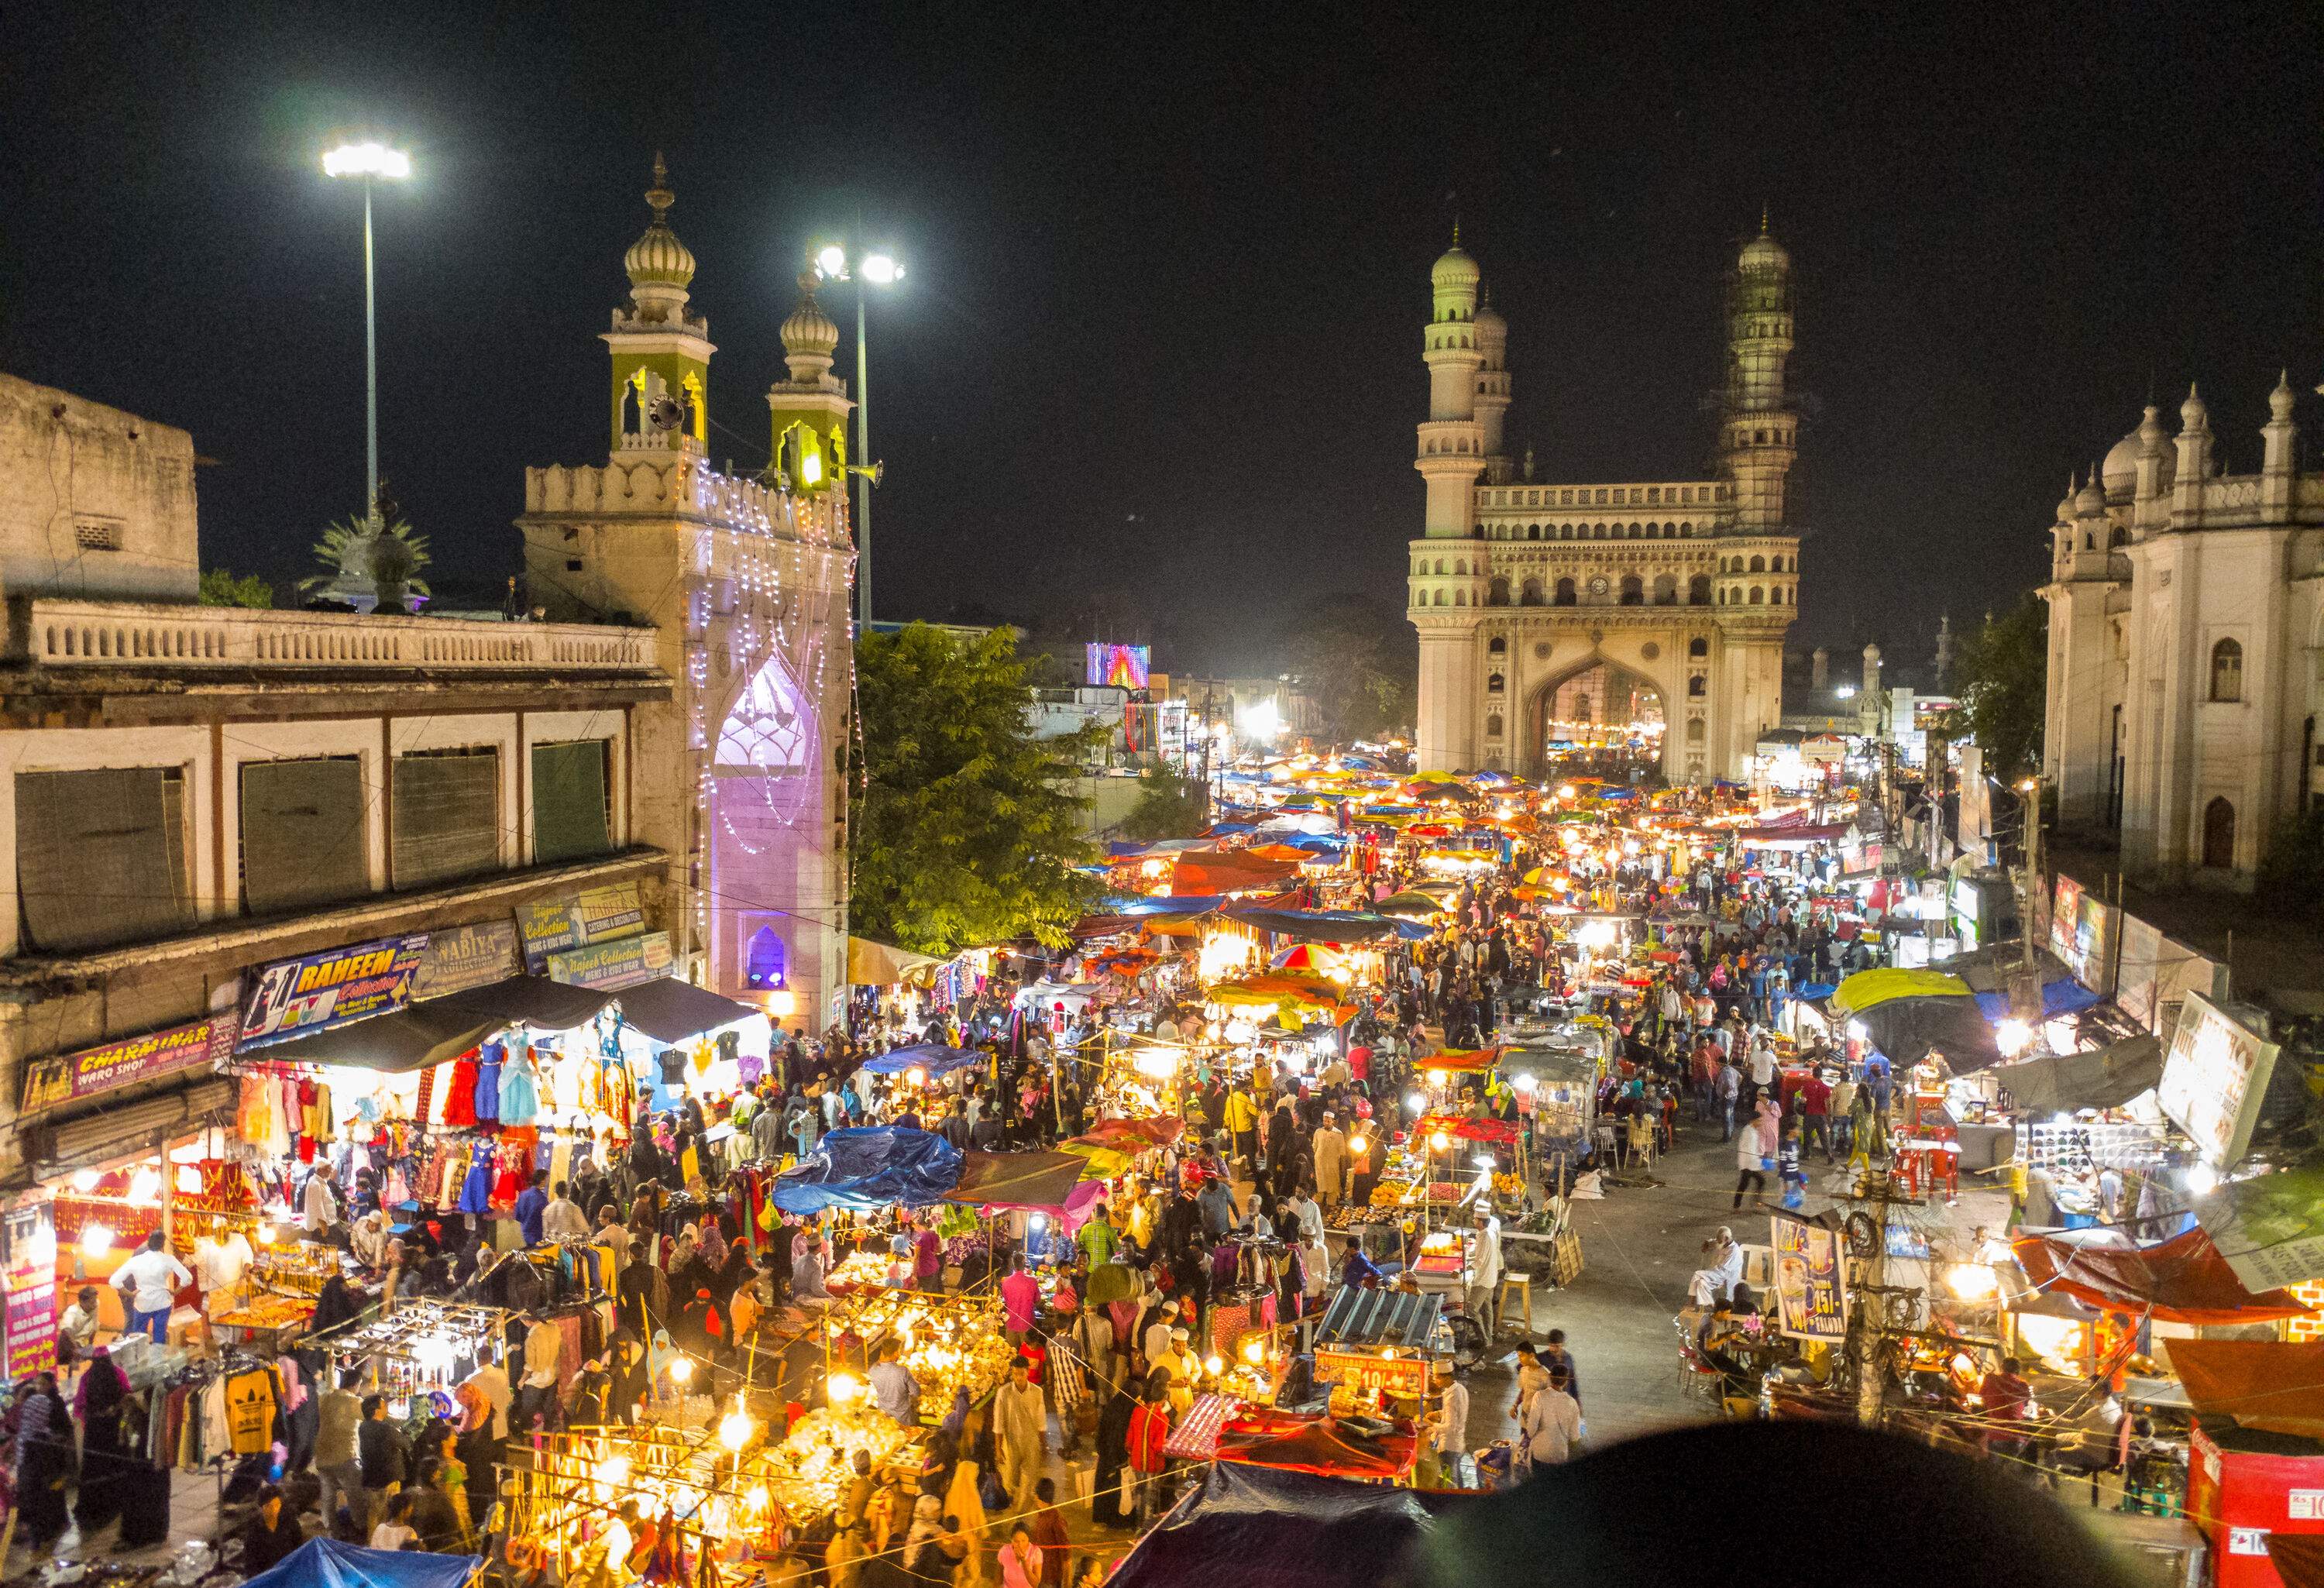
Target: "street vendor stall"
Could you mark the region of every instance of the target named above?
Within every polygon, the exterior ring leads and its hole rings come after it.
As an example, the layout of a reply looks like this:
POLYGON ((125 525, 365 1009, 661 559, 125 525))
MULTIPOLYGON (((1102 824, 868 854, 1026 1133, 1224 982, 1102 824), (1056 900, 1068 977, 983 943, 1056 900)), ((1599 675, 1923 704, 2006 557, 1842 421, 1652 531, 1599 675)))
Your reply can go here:
POLYGON ((401 1302, 392 1313, 313 1336, 309 1343, 327 1351, 334 1362, 333 1379, 348 1371, 360 1371, 367 1390, 389 1396, 392 1414, 399 1404, 420 1411, 421 1403, 433 1402, 437 1416, 454 1415, 452 1391, 482 1364, 503 1360, 509 1313, 500 1308, 421 1298, 401 1302))

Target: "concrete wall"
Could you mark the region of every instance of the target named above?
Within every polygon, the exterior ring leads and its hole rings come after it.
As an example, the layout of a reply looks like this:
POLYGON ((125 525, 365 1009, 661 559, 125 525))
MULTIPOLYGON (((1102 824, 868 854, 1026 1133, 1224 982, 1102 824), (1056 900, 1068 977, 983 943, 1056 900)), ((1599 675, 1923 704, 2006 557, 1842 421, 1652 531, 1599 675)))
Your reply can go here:
POLYGON ((11 598, 32 594, 190 602, 198 585, 193 441, 188 432, 5 374, 0 374, 0 594, 11 598))

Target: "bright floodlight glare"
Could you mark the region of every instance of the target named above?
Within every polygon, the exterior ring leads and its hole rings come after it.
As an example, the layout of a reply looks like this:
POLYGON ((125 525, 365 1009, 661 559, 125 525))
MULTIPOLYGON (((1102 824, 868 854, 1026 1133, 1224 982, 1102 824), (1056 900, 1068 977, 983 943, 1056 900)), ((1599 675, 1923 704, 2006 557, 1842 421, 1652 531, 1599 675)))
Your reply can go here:
POLYGON ((1856 693, 1855 686, 1842 685, 1837 688, 1835 691, 1837 697, 1843 699, 1851 698, 1856 693))
POLYGON ((373 142, 342 145, 323 156, 325 172, 330 177, 362 176, 408 179, 412 170, 409 154, 373 142))
POLYGON ((837 280, 844 274, 846 267, 846 257, 843 249, 836 245, 828 245, 820 250, 816 257, 816 265, 821 273, 827 278, 837 280))
POLYGON ((903 270, 891 256, 883 253, 874 253, 862 260, 862 272, 865 278, 875 284, 888 285, 903 275, 903 270))

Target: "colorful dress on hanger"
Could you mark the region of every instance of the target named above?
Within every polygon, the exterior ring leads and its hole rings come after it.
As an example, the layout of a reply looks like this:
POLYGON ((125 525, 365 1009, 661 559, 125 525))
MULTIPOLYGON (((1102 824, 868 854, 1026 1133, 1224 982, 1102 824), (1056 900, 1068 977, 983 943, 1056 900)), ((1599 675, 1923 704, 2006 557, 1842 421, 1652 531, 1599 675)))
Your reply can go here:
POLYGON ((478 1122, 475 1105, 479 1067, 474 1055, 461 1057, 453 1062, 443 1103, 443 1123, 448 1129, 474 1127, 478 1122))
POLYGON ((487 1124, 502 1120, 503 1069, 506 1049, 500 1040, 484 1043, 479 1049, 476 1078, 473 1091, 475 1117, 477 1122, 487 1124))

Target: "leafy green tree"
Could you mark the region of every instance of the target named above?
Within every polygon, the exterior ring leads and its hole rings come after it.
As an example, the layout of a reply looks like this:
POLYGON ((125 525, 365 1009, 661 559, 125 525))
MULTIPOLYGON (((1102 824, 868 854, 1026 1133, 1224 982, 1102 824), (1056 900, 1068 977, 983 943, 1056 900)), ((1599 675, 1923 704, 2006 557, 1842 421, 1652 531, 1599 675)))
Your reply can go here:
POLYGON ((1997 618, 1988 616, 1981 626, 1964 636, 1955 671, 1960 704, 1956 731, 1963 731, 1983 749, 1987 771, 2007 783, 2036 772, 2041 761, 2046 700, 2048 607, 2038 595, 2028 593, 2014 609, 1997 618))
POLYGON ((270 609, 274 605, 274 593, 272 584, 256 574, 238 578, 226 569, 212 568, 201 572, 197 602, 201 605, 270 609))
POLYGON ((858 641, 856 658, 860 727, 853 752, 855 786, 862 790, 850 829, 853 889, 850 931, 918 952, 944 955, 1028 933, 1057 945, 1098 891, 1095 880, 1081 869, 1100 857, 1081 826, 1086 806, 1067 784, 1102 727, 1049 740, 1034 739, 1027 713, 1031 696, 1013 632, 1005 629, 974 641, 959 641, 925 624, 912 623, 892 633, 869 632, 858 641))
POLYGON ((1409 727, 1415 719, 1417 661, 1414 633, 1401 617, 1360 596, 1330 596, 1299 618, 1286 647, 1292 677, 1316 700, 1324 736, 1335 744, 1386 735, 1409 727))
POLYGON ((1206 790, 1199 780, 1182 776, 1159 762, 1147 767, 1141 774, 1139 799, 1119 826, 1124 838, 1144 841, 1197 836, 1209 823, 1209 807, 1206 790))

